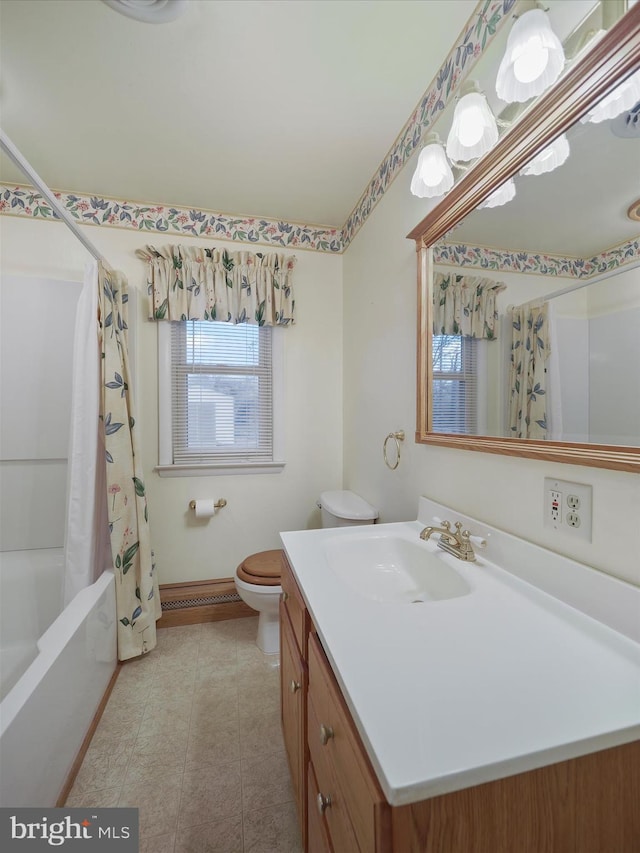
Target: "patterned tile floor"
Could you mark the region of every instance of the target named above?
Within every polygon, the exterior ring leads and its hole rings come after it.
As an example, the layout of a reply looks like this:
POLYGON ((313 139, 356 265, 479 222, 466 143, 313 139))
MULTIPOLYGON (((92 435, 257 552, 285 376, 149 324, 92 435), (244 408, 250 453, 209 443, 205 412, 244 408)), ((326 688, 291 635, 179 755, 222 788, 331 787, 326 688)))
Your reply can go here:
POLYGON ((255 645, 257 617, 158 630, 158 647, 146 657, 124 665, 66 803, 70 807, 108 807, 117 805, 138 807, 140 819, 140 853, 301 853, 300 837, 280 724, 279 695, 279 666, 277 656, 264 656, 255 645))

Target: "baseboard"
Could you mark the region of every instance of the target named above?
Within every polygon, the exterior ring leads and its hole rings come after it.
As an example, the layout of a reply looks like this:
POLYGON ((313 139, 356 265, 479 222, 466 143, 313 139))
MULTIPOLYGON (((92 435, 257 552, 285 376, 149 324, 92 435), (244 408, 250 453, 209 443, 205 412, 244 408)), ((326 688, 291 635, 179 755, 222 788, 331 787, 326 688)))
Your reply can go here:
POLYGON ((243 602, 238 595, 232 578, 219 579, 159 585, 162 610, 162 616, 156 624, 158 628, 164 628, 197 623, 255 616, 256 612, 243 602))
POLYGON ((76 778, 101 718, 118 676, 121 664, 118 663, 116 666, 87 732, 61 790, 56 803, 57 808, 64 807, 66 800, 70 793, 76 778))

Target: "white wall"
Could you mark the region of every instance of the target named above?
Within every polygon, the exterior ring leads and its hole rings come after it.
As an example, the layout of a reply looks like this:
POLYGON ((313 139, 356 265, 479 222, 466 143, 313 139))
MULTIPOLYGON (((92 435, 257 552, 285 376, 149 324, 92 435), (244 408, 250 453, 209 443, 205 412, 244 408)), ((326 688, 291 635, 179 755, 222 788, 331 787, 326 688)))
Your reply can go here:
POLYGON ((345 411, 344 434, 345 484, 379 507, 384 521, 416 518, 417 500, 421 494, 605 571, 640 584, 640 565, 630 544, 629 534, 637 525, 640 514, 640 477, 628 473, 422 445, 413 442, 416 418, 416 272, 415 245, 404 237, 426 214, 431 204, 410 195, 409 187, 414 161, 402 171, 344 254, 344 363, 345 411), (554 533, 542 528, 543 480, 546 475, 593 485, 593 544, 573 540, 568 534, 554 533), (398 470, 389 471, 383 464, 382 445, 386 433, 400 428, 408 432, 398 470))
MULTIPOLYGON (((297 325, 285 330, 285 454, 287 465, 281 474, 177 478, 161 478, 153 471, 157 461, 157 324, 147 321, 145 266, 134 254, 136 248, 151 242, 159 246, 177 241, 169 235, 143 234, 114 229, 87 227, 87 235, 115 268, 122 270, 137 293, 138 309, 136 353, 137 422, 141 429, 142 456, 149 502, 152 542, 161 583, 232 576, 237 564, 251 552, 279 546, 278 532, 321 524, 315 503, 322 490, 340 488, 342 477, 342 258, 298 250, 294 283, 296 299, 297 325), (228 505, 208 522, 195 521, 187 506, 191 498, 226 497, 228 505)), ((76 239, 59 223, 2 217, 2 273, 80 280, 87 255, 76 239)), ((226 246, 238 250, 239 243, 180 238, 183 244, 226 246)), ((265 247, 255 247, 255 251, 271 251, 265 247)))
POLYGON ((46 278, 3 275, 0 291, 0 551, 60 547, 64 544, 66 482, 70 423, 71 377, 75 315, 81 286, 78 282, 54 281, 46 278), (20 324, 19 318, 28 318, 28 323, 20 324))

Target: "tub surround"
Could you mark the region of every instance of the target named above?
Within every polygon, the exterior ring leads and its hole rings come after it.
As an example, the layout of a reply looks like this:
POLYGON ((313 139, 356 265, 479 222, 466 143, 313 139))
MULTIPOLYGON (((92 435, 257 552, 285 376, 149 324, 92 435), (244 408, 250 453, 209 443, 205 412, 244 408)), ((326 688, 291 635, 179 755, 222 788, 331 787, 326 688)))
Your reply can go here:
POLYGON ((38 654, 26 671, 4 698, 0 706, 0 763, 2 767, 0 778, 0 803, 3 807, 54 806, 73 768, 86 733, 90 728, 116 668, 115 603, 115 584, 113 572, 107 569, 92 586, 82 589, 37 641, 38 654))
POLYGON ((474 563, 465 563, 438 550, 435 540, 423 545, 466 580, 471 592, 445 600, 408 604, 372 600, 338 579, 331 567, 324 544, 331 539, 363 535, 354 529, 282 533, 284 548, 308 610, 386 800, 393 806, 408 804, 640 740, 640 590, 421 497, 418 522, 379 525, 372 534, 419 542, 419 533, 436 516, 463 523, 490 543, 474 563))

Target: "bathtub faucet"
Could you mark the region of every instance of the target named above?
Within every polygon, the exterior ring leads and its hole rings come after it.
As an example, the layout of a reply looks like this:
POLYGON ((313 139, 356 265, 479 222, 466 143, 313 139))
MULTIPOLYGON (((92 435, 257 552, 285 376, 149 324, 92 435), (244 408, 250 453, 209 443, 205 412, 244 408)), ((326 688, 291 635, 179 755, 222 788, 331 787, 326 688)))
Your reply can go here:
POLYGON ((462 522, 455 522, 455 532, 451 530, 451 523, 448 521, 443 521, 441 527, 435 527, 429 526, 424 528, 420 534, 420 538, 426 541, 434 534, 440 533, 440 537, 437 544, 443 550, 464 561, 475 561, 476 557, 470 541, 470 534, 469 530, 462 530, 462 522))

